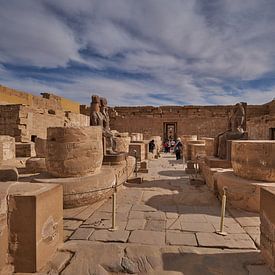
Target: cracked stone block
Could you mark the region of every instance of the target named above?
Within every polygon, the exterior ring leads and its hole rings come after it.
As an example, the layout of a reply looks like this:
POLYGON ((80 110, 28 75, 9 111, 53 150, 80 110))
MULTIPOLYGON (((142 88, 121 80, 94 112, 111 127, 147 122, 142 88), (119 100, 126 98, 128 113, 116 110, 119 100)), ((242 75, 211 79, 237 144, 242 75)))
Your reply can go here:
POLYGON ((96 230, 91 236, 89 239, 89 240, 107 242, 119 242, 123 243, 127 242, 129 234, 129 231, 120 230, 116 231, 102 230, 96 230))
POLYGON ((92 228, 79 228, 70 236, 70 240, 88 240, 89 238, 95 230, 92 228))
POLYGON ((196 237, 194 233, 177 232, 171 231, 167 231, 166 234, 166 243, 169 245, 182 245, 193 246, 197 246, 197 244, 196 237))
POLYGON ((152 245, 165 245, 165 232, 152 231, 144 230, 134 230, 130 235, 128 242, 131 243, 136 243, 152 245))
POLYGON ((128 221, 126 228, 126 230, 133 230, 144 229, 146 222, 146 220, 144 219, 132 219, 128 221))
POLYGON ((165 231, 166 223, 166 221, 160 220, 148 220, 145 227, 145 230, 158 231, 165 231))

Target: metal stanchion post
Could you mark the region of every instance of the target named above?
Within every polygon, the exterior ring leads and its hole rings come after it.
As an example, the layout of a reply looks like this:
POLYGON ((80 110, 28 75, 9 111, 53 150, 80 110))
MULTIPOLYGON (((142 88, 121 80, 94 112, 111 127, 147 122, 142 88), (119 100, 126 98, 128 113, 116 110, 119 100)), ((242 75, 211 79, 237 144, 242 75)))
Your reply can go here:
POLYGON ((226 195, 227 187, 223 187, 222 205, 221 209, 221 213, 220 230, 215 232, 218 234, 224 236, 228 234, 223 230, 224 226, 224 221, 226 205, 226 195))
POLYGON ((114 187, 114 192, 112 196, 112 228, 110 228, 110 231, 114 231, 118 230, 118 226, 116 226, 116 212, 117 196, 117 178, 116 176, 116 181, 114 187))
POLYGON ((135 160, 135 174, 136 178, 138 175, 138 171, 137 158, 137 152, 138 151, 134 150, 135 160))

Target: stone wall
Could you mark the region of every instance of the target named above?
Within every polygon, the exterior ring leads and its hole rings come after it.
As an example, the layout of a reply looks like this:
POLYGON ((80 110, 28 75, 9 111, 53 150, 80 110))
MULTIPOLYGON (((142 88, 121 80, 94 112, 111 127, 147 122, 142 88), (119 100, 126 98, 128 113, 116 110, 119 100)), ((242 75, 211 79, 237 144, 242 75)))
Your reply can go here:
POLYGON ((33 109, 38 109, 43 108, 41 109, 61 110, 68 111, 76 113, 80 113, 80 104, 71 100, 61 97, 55 95, 50 93, 41 93, 42 97, 33 95, 32 94, 20 91, 3 86, 0 85, 0 105, 13 104, 23 104, 35 108, 33 109))
MULTIPOLYGON (((230 104, 226 106, 168 106, 154 107, 150 106, 138 107, 117 107, 109 109, 111 120, 111 128, 121 132, 129 131, 129 133, 136 132, 140 132, 144 134, 144 138, 147 139, 154 135, 158 135, 163 137, 164 127, 164 123, 177 123, 177 136, 188 135, 196 135, 199 137, 214 137, 219 133, 225 131, 227 127, 228 121, 232 107, 230 104)), ((249 137, 253 139, 269 139, 269 128, 274 127, 275 129, 275 101, 270 102, 270 103, 262 105, 247 105, 247 129, 249 133, 249 137)), ((83 113, 88 113, 88 108, 82 108, 83 113)))
POLYGON ((15 105, 0 105, 0 135, 8 135, 14 137, 16 142, 28 142, 32 140, 36 137, 39 137, 45 139, 47 135, 47 128, 50 127, 77 126, 89 126, 89 117, 80 114, 68 112, 63 111, 58 109, 54 110, 52 109, 34 108, 30 106, 26 106, 17 104, 15 105))

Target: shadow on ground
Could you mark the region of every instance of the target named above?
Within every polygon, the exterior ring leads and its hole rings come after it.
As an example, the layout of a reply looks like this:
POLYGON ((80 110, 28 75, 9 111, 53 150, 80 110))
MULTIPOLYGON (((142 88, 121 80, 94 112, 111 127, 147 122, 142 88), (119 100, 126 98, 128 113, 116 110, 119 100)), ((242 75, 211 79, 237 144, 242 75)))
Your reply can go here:
POLYGON ((182 179, 168 179, 166 180, 160 180, 146 181, 141 184, 131 184, 127 183, 124 185, 130 188, 139 188, 143 189, 146 196, 145 204, 154 208, 160 211, 169 212, 176 212, 180 214, 186 213, 209 214, 220 216, 219 203, 217 199, 211 191, 205 185, 199 186, 190 185, 186 180, 182 179))
POLYGON ((159 175, 173 177, 184 177, 188 178, 188 176, 185 172, 184 170, 165 170, 167 171, 162 171, 158 172, 159 175))
POLYGON ((166 271, 182 272, 186 275, 217 275, 215 274, 229 275, 233 274, 237 275, 256 274, 267 275, 271 275, 272 273, 263 263, 260 257, 258 252, 224 253, 213 253, 206 254, 186 253, 185 254, 183 250, 182 253, 166 253, 162 254, 163 268, 166 271))

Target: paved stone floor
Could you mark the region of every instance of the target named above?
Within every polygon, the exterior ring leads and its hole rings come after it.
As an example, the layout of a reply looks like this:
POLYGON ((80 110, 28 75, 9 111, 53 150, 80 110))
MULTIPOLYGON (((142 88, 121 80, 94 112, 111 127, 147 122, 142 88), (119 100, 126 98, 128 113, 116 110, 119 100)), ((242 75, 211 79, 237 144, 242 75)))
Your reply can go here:
POLYGON ((230 209, 225 218, 225 231, 229 234, 225 236, 216 235, 215 231, 219 229, 220 217, 220 202, 209 190, 206 185, 190 185, 188 176, 184 172, 182 161, 176 161, 174 155, 164 154, 160 159, 149 162, 149 174, 141 174, 145 181, 141 184, 128 183, 118 192, 117 201, 117 231, 110 232, 112 204, 111 199, 102 204, 66 210, 64 214, 64 233, 66 241, 60 256, 65 261, 59 268, 63 269, 61 274, 168 274, 254 274, 272 274, 264 264, 257 248, 259 244, 259 218, 256 214, 230 209))

